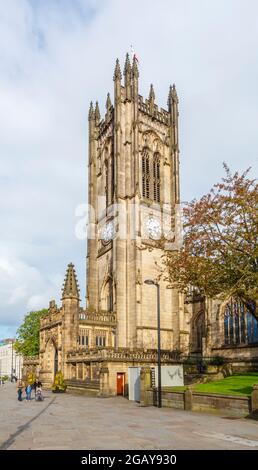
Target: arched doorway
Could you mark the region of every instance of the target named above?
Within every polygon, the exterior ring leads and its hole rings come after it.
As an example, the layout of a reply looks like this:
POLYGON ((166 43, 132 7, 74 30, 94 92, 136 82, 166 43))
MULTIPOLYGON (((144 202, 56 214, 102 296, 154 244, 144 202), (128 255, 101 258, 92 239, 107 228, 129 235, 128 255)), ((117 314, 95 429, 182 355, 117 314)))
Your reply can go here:
POLYGON ((44 357, 44 361, 43 363, 47 382, 51 383, 52 384, 54 380, 55 375, 58 370, 58 350, 54 341, 53 338, 49 338, 48 343, 47 341, 44 357))

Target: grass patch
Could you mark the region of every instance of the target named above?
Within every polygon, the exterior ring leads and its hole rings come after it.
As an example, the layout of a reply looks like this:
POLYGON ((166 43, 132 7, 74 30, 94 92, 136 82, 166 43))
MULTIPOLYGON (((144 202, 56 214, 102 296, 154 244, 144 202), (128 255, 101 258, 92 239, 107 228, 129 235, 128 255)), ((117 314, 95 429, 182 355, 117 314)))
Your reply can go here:
POLYGON ((258 373, 251 373, 249 374, 242 374, 230 376, 218 381, 211 382, 202 384, 195 384, 194 390, 199 392, 214 393, 229 395, 233 395, 250 396, 252 391, 253 385, 258 382, 258 373))
MULTIPOLYGON (((231 395, 246 396, 250 396, 252 391, 253 385, 258 383, 258 373, 250 373, 248 374, 242 374, 230 376, 223 379, 217 381, 194 385, 193 390, 198 392, 231 395)), ((185 390, 185 387, 171 387, 171 390, 176 391, 181 391, 185 390)))

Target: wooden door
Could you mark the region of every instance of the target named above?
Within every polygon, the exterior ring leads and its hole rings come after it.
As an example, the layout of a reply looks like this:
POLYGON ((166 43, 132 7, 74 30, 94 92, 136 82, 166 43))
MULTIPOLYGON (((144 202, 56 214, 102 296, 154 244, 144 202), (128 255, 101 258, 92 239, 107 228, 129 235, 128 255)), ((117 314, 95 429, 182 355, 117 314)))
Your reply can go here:
POLYGON ((124 393, 124 388, 125 374, 123 373, 117 373, 117 395, 122 395, 123 397, 124 393))

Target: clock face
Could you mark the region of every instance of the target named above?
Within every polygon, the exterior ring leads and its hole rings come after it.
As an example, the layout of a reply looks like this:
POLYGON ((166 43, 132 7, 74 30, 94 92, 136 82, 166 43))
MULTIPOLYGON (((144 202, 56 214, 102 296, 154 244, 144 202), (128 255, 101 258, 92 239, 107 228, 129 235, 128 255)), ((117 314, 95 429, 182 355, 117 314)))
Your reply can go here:
POLYGON ((114 222, 112 221, 108 221, 101 230, 100 237, 102 241, 103 244, 107 244, 108 243, 114 238, 115 233, 115 229, 114 222))
POLYGON ((147 234, 148 232, 149 237, 156 240, 160 239, 161 235, 161 225, 159 220, 153 217, 150 217, 146 222, 147 234))

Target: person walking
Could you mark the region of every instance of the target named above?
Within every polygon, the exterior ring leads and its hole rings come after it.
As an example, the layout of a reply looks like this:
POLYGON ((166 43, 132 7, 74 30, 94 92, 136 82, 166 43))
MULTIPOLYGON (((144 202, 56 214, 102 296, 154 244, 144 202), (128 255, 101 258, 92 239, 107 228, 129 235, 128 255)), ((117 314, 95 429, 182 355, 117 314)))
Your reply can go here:
POLYGON ((31 394, 32 388, 30 384, 27 384, 25 391, 26 393, 26 400, 29 401, 31 400, 31 394))
POLYGON ((17 386, 18 400, 18 401, 22 401, 22 394, 23 390, 22 383, 23 382, 19 381, 17 386))
POLYGON ((32 390, 34 390, 35 395, 35 399, 36 397, 37 383, 37 382, 36 378, 32 386, 32 390))

